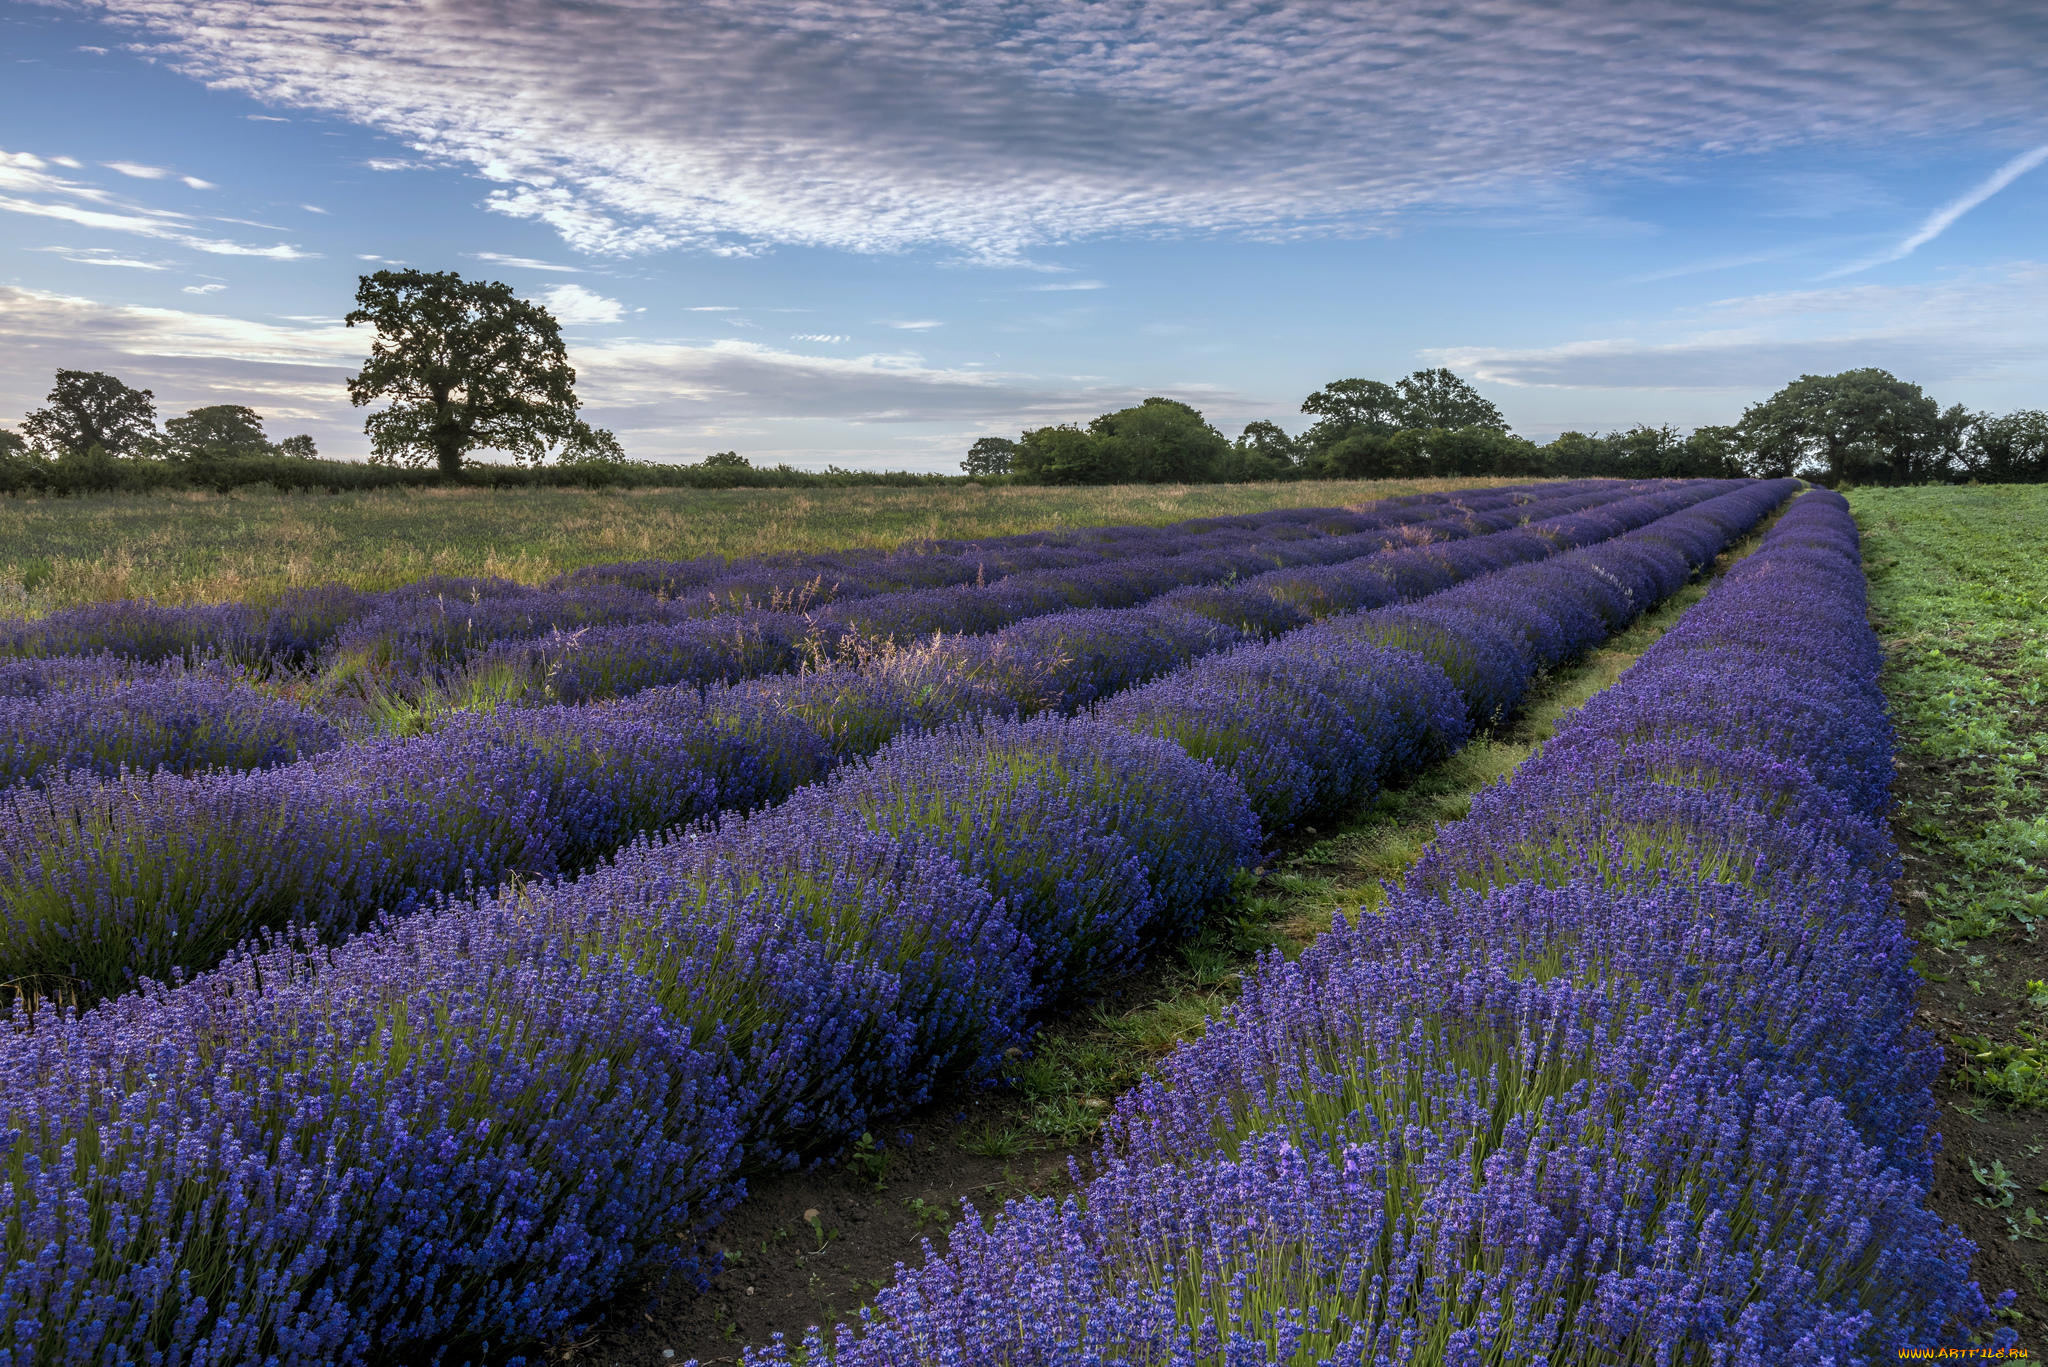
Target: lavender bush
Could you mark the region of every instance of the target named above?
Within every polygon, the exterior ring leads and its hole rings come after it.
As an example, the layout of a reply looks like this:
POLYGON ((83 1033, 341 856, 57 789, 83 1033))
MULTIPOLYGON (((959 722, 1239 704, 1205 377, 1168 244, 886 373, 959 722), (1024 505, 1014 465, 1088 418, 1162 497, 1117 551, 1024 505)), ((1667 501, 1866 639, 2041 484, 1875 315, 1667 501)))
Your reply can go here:
POLYGON ((997 894, 1028 943, 1030 981, 1047 1004, 1086 994, 1105 977, 1132 966, 1156 938, 1186 934, 1227 890, 1232 872, 1255 858, 1259 832, 1241 791, 1227 776, 1169 743, 1094 722, 1049 717, 1027 722, 976 721, 901 740, 788 803, 782 818, 801 822, 844 810, 912 847, 944 849, 997 894))
POLYGON ((342 736, 333 724, 313 711, 234 680, 203 674, 124 681, 101 689, 82 684, 42 691, 36 696, 0 696, 0 787, 39 780, 46 775, 82 770, 107 777, 128 769, 144 773, 161 769, 184 773, 213 768, 262 769, 338 747, 342 736))

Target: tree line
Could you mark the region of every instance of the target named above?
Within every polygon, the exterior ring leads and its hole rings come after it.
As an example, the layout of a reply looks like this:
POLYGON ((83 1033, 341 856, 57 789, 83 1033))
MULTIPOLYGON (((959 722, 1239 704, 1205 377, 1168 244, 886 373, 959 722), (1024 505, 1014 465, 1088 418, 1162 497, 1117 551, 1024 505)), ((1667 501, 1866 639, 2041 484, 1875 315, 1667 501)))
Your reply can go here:
POLYGON ((1096 418, 1085 426, 1070 424, 1025 430, 1018 439, 982 437, 970 448, 962 468, 970 475, 1039 483, 1228 482, 1295 479, 1502 476, 1724 477, 1801 475, 1831 484, 1908 484, 1957 481, 2040 482, 2048 479, 2048 414, 2034 409, 1997 416, 1939 404, 1919 387, 1876 367, 1800 378, 1746 410, 1737 424, 1703 426, 1684 434, 1671 426, 1642 425, 1597 436, 1570 430, 1541 445, 1515 435, 1496 406, 1447 368, 1420 370, 1394 383, 1354 378, 1331 382, 1308 396, 1300 409, 1316 420, 1297 437, 1270 420, 1253 421, 1233 442, 1184 402, 1158 397, 1096 418))

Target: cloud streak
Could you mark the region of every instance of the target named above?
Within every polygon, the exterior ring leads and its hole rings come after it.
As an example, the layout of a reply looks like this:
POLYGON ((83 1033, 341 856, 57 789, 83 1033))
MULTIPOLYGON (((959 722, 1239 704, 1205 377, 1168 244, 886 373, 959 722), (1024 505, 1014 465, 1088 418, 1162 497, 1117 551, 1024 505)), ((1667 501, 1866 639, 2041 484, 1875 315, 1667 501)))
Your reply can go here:
POLYGON ((1891 249, 1828 273, 1823 279, 1840 278, 1904 259, 1945 232, 1963 216, 2009 186, 2023 175, 2048 161, 2048 144, 2042 144, 2012 158, 1975 187, 1929 215, 1919 228, 1891 249))
POLYGON ((622 255, 681 247, 740 256, 785 243, 870 252, 943 245, 973 262, 1025 264, 1031 247, 1094 235, 1232 232, 1274 241, 1306 233, 1373 231, 1403 212, 1537 203, 1551 186, 1606 168, 1639 168, 1663 158, 2039 124, 2038 69, 2048 57, 2048 15, 2029 0, 1931 0, 1909 5, 1710 6, 1678 0, 1484 0, 1468 6, 1292 0, 1196 5, 1166 0, 612 0, 436 5, 380 0, 337 8, 287 0, 81 0, 190 75, 278 107, 346 118, 407 143, 418 161, 470 170, 491 183, 490 208, 547 225, 578 251, 622 255))
POLYGON ((558 264, 531 258, 492 252, 469 253, 472 259, 512 268, 559 273, 581 273, 581 267, 558 264))

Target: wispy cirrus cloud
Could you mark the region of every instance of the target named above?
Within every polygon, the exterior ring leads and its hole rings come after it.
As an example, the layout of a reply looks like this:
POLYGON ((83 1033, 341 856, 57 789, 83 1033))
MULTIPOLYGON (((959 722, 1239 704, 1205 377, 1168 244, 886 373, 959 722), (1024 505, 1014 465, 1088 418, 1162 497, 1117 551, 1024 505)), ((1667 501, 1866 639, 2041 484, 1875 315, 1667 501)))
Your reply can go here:
POLYGON ((1162 0, 700 0, 657 6, 626 0, 425 6, 392 0, 329 8, 282 0, 81 0, 192 75, 275 105, 343 117, 407 142, 420 160, 470 169, 495 184, 490 207, 547 224, 579 251, 622 254, 679 247, 741 255, 781 242, 873 252, 944 243, 974 262, 1026 264, 1032 246, 1106 233, 1238 232, 1262 238, 1368 230, 1403 212, 1540 203, 1555 185, 1590 172, 1687 154, 2043 125, 2037 74, 2048 53, 2048 13, 2028 0, 1931 0, 1909 5, 1708 6, 1681 0, 1546 0, 1456 7, 1315 0, 1205 6, 1162 0))
MULTIPOLYGON (((298 260, 315 255, 286 242, 260 246, 200 234, 191 215, 133 204, 100 188, 55 174, 48 168, 65 162, 0 149, 0 211, 73 224, 83 228, 129 234, 177 245, 209 255, 298 260)), ((159 169, 123 163, 132 175, 136 170, 155 172, 159 169)), ((155 174, 135 177, 156 180, 155 174)))
POLYGON ((128 161, 111 161, 100 163, 105 167, 127 177, 148 180, 162 180, 170 177, 172 173, 164 168, 128 161))
POLYGON ((63 259, 74 264, 93 265, 152 271, 170 270, 170 263, 135 257, 107 249, 55 246, 27 248, 27 250, 59 255, 63 259))
POLYGON ((194 176, 177 173, 165 168, 128 161, 109 161, 100 164, 126 177, 154 181, 158 180, 175 179, 192 189, 207 190, 218 188, 215 184, 194 176))

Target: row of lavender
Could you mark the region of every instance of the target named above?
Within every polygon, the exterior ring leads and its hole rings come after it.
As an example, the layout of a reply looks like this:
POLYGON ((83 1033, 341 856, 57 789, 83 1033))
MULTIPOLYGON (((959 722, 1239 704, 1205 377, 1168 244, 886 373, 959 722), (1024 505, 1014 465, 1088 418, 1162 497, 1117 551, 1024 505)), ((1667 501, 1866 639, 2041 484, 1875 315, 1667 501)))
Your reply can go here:
POLYGON ((1936 1050, 1914 1023, 1912 953, 1891 903, 1890 739, 1853 524, 1840 497, 1816 491, 1795 503, 1752 557, 1465 820, 1445 829, 1380 915, 1339 922, 1296 962, 1262 962, 1232 1014, 1116 1108, 1095 1177, 1076 1201, 1012 1203, 989 1231, 965 1219, 948 1255, 902 1274, 864 1323, 749 1359, 862 1367, 972 1362, 1653 1364, 1895 1361, 1901 1349, 1995 1340, 1965 1239, 1927 1210, 1936 1050))
MULTIPOLYGON (((1131 554, 1119 536, 1090 542, 1082 567, 1013 574, 997 582, 863 595, 809 613, 755 607, 706 622, 648 591, 615 585, 547 591, 490 581, 488 598, 451 598, 439 580, 391 592, 300 670, 298 653, 277 657, 204 627, 207 614, 252 614, 245 606, 166 608, 133 603, 81 609, 17 629, 35 648, 97 644, 96 652, 0 662, 0 787, 80 768, 96 772, 262 768, 333 750, 347 733, 411 728, 436 711, 518 703, 587 702, 666 685, 728 682, 873 651, 931 635, 988 632, 1038 615, 1081 607, 1124 607, 1194 585, 1259 578, 1281 614, 1289 597, 1316 595, 1316 569, 1391 548, 1495 532, 1558 500, 1623 498, 1630 487, 1605 480, 1595 485, 1484 491, 1463 502, 1443 496, 1356 511, 1324 510, 1312 521, 1260 519, 1252 526, 1197 527, 1179 547, 1160 551, 1156 535, 1138 541, 1149 553, 1131 554), (217 653, 189 661, 195 632, 217 653)), ((629 584, 660 566, 617 566, 629 584)), ((291 601, 268 612, 297 621, 291 601)))
POLYGON ((331 651, 434 651, 434 641, 490 641, 657 617, 668 620, 769 606, 809 606, 878 594, 997 581, 1014 573, 1071 569, 1113 558, 1181 553, 1192 546, 1235 546, 1252 537, 1275 541, 1370 529, 1376 516, 1442 507, 1443 495, 1386 501, 1355 522, 1341 510, 1286 509, 1238 519, 1199 519, 1164 527, 1102 527, 973 541, 913 542, 892 552, 859 550, 728 559, 713 555, 686 561, 647 561, 585 567, 537 587, 498 578, 433 576, 385 591, 358 590, 335 584, 286 591, 268 604, 161 605, 137 600, 90 605, 11 624, 0 638, 0 655, 41 658, 107 653, 142 661, 209 657, 300 667, 331 651))
POLYGON ((663 1262, 688 1266, 697 1237, 743 1196, 746 1173, 829 1152, 886 1114, 990 1074, 1039 1013, 1190 927, 1262 848, 1258 808, 1300 814, 1359 793, 1373 778, 1455 745, 1522 681, 1663 596, 1790 492, 1783 482, 1732 491, 1601 544, 1490 574, 1411 606, 1345 616, 1196 665, 1207 685, 1083 717, 985 718, 899 739, 778 807, 630 851, 578 881, 501 892, 395 921, 336 948, 277 941, 177 987, 149 986, 82 1014, 16 1012, 0 1047, 0 1131, 8 1134, 0 1363, 494 1361, 566 1329, 631 1277, 663 1262), (1298 737, 1292 767, 1239 763, 1262 736, 1288 736, 1302 716, 1318 717, 1329 747, 1298 737), (1246 699, 1236 753, 1208 707, 1233 687, 1246 699), (1157 734, 1216 746, 1230 773, 1157 734))
POLYGON ((103 779, 66 773, 0 800, 0 980, 89 1001, 147 978, 211 967, 250 934, 297 923, 331 941, 348 937, 380 912, 405 913, 439 895, 515 877, 555 878, 587 867, 633 837, 775 800, 906 729, 926 729, 971 715, 1066 711, 1235 643, 1286 631, 1317 613, 1373 607, 1429 594, 1467 577, 1618 534, 1731 485, 1706 481, 1614 501, 1604 493, 1526 504, 1535 514, 1598 505, 1505 532, 1381 553, 1315 571, 1314 592, 1287 604, 1261 583, 1191 592, 1156 606, 1044 615, 988 636, 957 638, 832 669, 709 688, 666 687, 614 704, 457 714, 426 736, 376 738, 268 771, 103 779))
POLYGON ((13 624, 0 635, 0 654, 35 659, 109 654, 132 661, 227 660, 249 669, 276 672, 375 667, 397 674, 432 672, 501 643, 622 626, 682 625, 706 617, 766 618, 772 627, 816 608, 822 622, 851 628, 863 618, 840 611, 859 601, 881 611, 935 594, 964 601, 990 600, 990 591, 1015 578, 1011 591, 1089 592, 1103 567, 1171 559, 1200 551, 1264 568, 1286 563, 1315 563, 1328 541, 1458 513, 1499 509, 1532 496, 1526 487, 1400 497, 1358 509, 1287 509, 1241 518, 1208 518, 1162 527, 1102 527, 964 542, 916 542, 892 552, 858 550, 725 561, 722 557, 587 567, 535 588, 499 579, 436 576, 380 593, 333 585, 287 591, 271 603, 167 606, 144 602, 99 603, 13 624), (1274 557, 1243 562, 1246 551, 1274 557))

